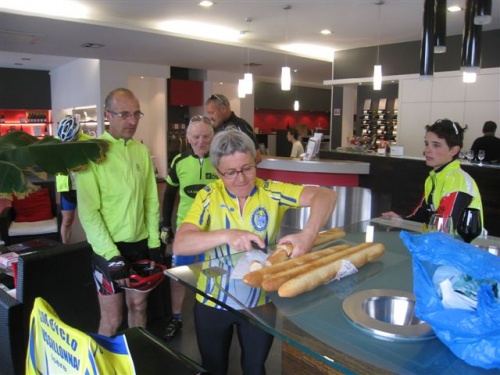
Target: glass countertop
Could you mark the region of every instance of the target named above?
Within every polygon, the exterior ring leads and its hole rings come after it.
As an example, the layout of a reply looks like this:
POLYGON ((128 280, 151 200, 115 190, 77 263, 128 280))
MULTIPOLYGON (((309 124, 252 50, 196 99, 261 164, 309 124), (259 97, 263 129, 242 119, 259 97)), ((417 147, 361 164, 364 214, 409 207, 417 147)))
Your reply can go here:
POLYGON ((229 259, 220 259, 216 265, 210 261, 168 269, 167 275, 247 320, 257 325, 281 340, 295 347, 332 368, 348 374, 396 373, 401 374, 455 374, 459 373, 490 374, 492 372, 471 366, 455 356, 439 339, 393 341, 389 339, 382 339, 359 328, 349 321, 344 314, 342 306, 343 300, 354 293, 372 289, 394 289, 412 292, 413 286, 411 257, 399 236, 402 229, 411 232, 419 232, 422 224, 401 220, 396 221, 378 218, 346 226, 347 236, 342 240, 323 245, 322 247, 343 243, 355 244, 365 242, 367 225, 371 225, 375 228, 373 241, 383 243, 386 248, 385 253, 378 259, 361 267, 355 274, 319 287, 311 291, 292 298, 280 298, 277 293, 268 293, 272 303, 276 308, 276 321, 274 315, 269 315, 267 310, 249 309, 236 293, 227 296, 219 301, 213 296, 204 293, 196 287, 199 278, 233 271, 227 264, 236 264, 242 253, 236 254, 229 259))

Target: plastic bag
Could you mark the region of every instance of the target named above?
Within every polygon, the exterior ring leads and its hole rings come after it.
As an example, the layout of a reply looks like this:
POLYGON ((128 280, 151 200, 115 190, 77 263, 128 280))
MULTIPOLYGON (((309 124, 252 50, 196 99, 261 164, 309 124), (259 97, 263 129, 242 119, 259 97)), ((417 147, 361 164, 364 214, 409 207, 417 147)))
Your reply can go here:
POLYGON ((476 310, 448 309, 444 307, 440 296, 433 283, 433 273, 441 266, 451 266, 477 280, 492 280, 500 283, 500 257, 491 254, 474 246, 455 239, 444 233, 410 234, 402 231, 400 236, 413 257, 413 290, 416 300, 416 307, 415 311, 418 318, 428 323, 433 329, 436 335, 455 355, 471 365, 489 369, 500 368, 500 302, 495 298, 492 285, 482 284, 477 296, 478 302, 476 310))

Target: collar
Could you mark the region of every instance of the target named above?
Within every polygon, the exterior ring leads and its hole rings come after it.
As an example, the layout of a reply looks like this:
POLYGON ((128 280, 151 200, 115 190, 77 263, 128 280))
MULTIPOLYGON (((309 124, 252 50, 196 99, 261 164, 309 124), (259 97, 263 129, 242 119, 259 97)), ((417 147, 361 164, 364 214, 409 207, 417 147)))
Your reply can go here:
POLYGON ((443 170, 447 169, 456 169, 460 168, 460 161, 459 159, 455 159, 435 170, 431 170, 431 174, 438 174, 442 172, 443 170))

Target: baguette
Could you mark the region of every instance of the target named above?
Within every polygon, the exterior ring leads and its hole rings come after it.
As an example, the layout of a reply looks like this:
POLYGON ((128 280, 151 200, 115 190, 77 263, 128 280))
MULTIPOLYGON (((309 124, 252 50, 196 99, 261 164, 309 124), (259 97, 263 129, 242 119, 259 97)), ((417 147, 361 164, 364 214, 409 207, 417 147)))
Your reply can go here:
POLYGON ((264 278, 274 273, 276 273, 292 267, 304 264, 304 263, 318 259, 328 255, 336 253, 349 247, 349 245, 344 244, 329 247, 324 249, 306 254, 298 257, 292 258, 288 261, 269 266, 256 271, 250 272, 243 276, 243 281, 248 285, 254 287, 260 287, 264 278))
POLYGON ((317 246, 333 241, 340 239, 345 237, 346 233, 343 229, 339 228, 332 228, 318 233, 316 238, 313 243, 313 247, 317 246))
MULTIPOLYGON (((278 295, 281 297, 293 297, 305 292, 313 289, 335 278, 342 266, 343 259, 338 260, 315 269, 301 274, 283 283, 278 290, 278 295)), ((344 258, 352 263, 357 268, 359 268, 365 264, 374 260, 381 256, 385 250, 385 245, 378 243, 373 243, 367 247, 344 258)))
POLYGON ((287 260, 288 260, 293 250, 293 247, 291 243, 285 243, 277 246, 275 251, 267 257, 266 262, 265 261, 267 267, 268 266, 286 261, 287 260))
POLYGON ((371 247, 372 243, 362 243, 358 245, 349 247, 341 251, 304 264, 299 266, 292 267, 269 276, 263 280, 261 285, 264 290, 268 292, 277 291, 283 283, 303 273, 311 271, 340 259, 345 258, 364 249, 371 247))

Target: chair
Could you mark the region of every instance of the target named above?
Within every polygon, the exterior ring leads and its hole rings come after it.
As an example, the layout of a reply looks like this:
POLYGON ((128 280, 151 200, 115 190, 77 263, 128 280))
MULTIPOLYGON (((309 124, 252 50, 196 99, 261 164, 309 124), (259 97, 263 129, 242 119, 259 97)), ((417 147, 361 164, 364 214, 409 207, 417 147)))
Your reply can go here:
POLYGON ((51 181, 42 181, 33 183, 41 187, 41 189, 34 193, 23 199, 19 199, 13 198, 12 205, 3 209, 0 215, 0 237, 6 246, 42 237, 51 239, 56 241, 60 241, 61 216, 59 210, 56 200, 55 182, 51 181))

